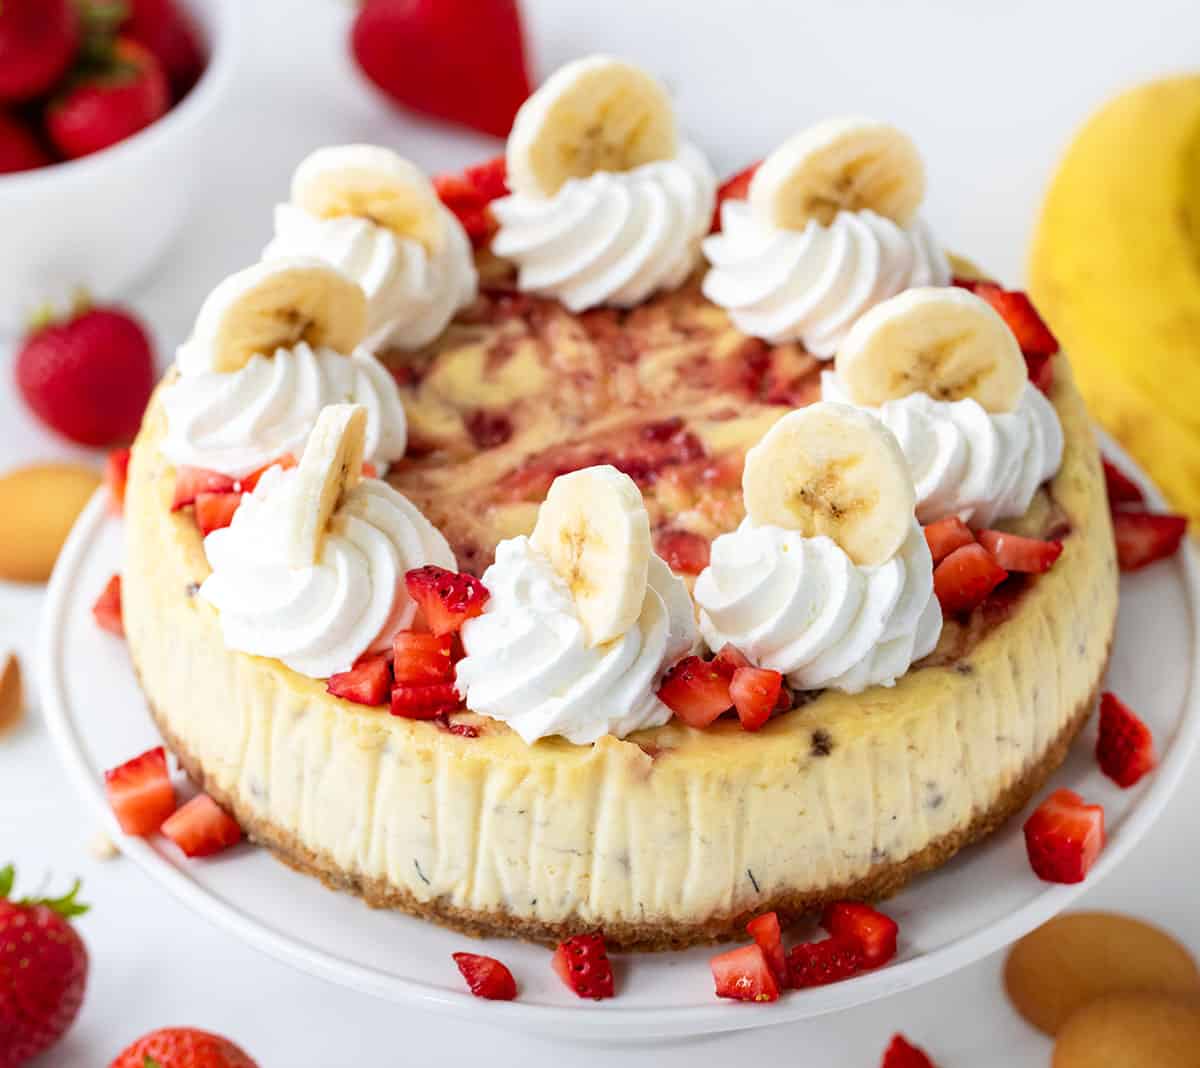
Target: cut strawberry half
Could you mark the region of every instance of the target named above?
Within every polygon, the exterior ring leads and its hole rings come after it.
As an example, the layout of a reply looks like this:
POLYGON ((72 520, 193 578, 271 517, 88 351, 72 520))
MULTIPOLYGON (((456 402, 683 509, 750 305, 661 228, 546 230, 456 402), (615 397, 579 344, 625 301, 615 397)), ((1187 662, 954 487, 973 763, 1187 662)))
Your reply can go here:
POLYGON ((861 950, 865 968, 877 968, 891 960, 897 952, 898 924, 890 917, 861 902, 841 901, 828 905, 822 914, 821 925, 831 936, 853 942, 861 950))
POLYGON ((107 456, 105 468, 104 481, 108 490, 110 511, 116 514, 122 514, 131 454, 130 448, 120 448, 112 451, 107 456))
POLYGON ((431 632, 437 636, 457 632, 466 621, 481 614, 490 596, 489 592, 476 577, 463 573, 458 573, 433 565, 426 565, 408 572, 405 579, 408 592, 418 606, 431 632))
POLYGON ((772 911, 756 917, 747 924, 747 931, 761 949, 773 975, 779 985, 786 985, 788 981, 787 961, 782 941, 781 926, 776 912, 772 911))
POLYGON ((492 957, 464 952, 455 952, 452 957, 473 995, 487 1000, 513 1000, 517 992, 515 981, 509 969, 502 963, 492 957))
POLYGON ((1041 317, 1025 292, 1017 290, 1007 290, 992 282, 955 279, 954 284, 970 290, 990 304, 999 313, 1015 336, 1022 351, 1026 356, 1047 357, 1055 355, 1060 349, 1059 343, 1041 317))
POLYGON ((913 1045, 902 1035, 898 1033, 893 1036, 884 1054, 880 1068, 937 1068, 929 1057, 921 1048, 913 1045))
POLYGON ((398 632, 393 641, 393 674, 397 684, 418 684, 451 682, 454 677, 453 648, 454 638, 453 634, 439 635, 409 631, 398 632))
POLYGON ((756 943, 722 953, 711 959, 710 964, 717 996, 741 1001, 760 1002, 773 1002, 779 999, 779 985, 762 947, 756 943))
POLYGON ((124 637, 122 610, 121 575, 113 575, 94 604, 92 611, 97 624, 104 629, 118 636, 124 637))
POLYGON ((729 693, 743 728, 748 731, 757 731, 768 721, 778 702, 782 686, 782 674, 777 671, 747 666, 736 670, 729 684, 729 693))
POLYGON ((1112 514, 1118 564, 1122 571, 1135 571, 1172 555, 1177 551, 1187 529, 1188 521, 1183 515, 1157 514, 1134 510, 1115 510, 1112 514))
POLYGON ((327 681, 327 692, 333 695, 352 702, 369 706, 387 705, 392 684, 392 672, 387 658, 383 654, 361 658, 349 671, 333 674, 327 681))
POLYGON ((709 565, 711 548, 708 539, 691 531, 676 529, 668 529, 659 532, 654 539, 655 551, 676 573, 697 575, 709 565))
POLYGON ((705 728, 731 707, 730 680, 722 671, 697 656, 687 656, 670 669, 658 691, 658 696, 683 723, 696 728, 705 728))
POLYGON ((935 566, 957 549, 975 542, 975 536, 967 525, 958 516, 950 516, 923 527, 923 532, 935 566))
POLYGON ((935 592, 944 612, 951 615, 968 613, 981 604, 994 589, 1007 578, 1007 573, 983 546, 976 543, 957 548, 935 567, 933 574, 935 592))
POLYGON ((202 492, 197 495, 194 502, 195 521, 203 538, 214 531, 228 527, 232 522, 243 496, 240 492, 202 492))
POLYGON ((1034 871, 1041 880, 1058 883, 1077 883, 1083 881, 1105 844, 1103 806, 1086 804, 1078 794, 1068 789, 1058 789, 1042 802, 1025 823, 1024 832, 1029 860, 1034 871))
POLYGON ((557 946, 552 961, 553 968, 565 985, 581 998, 602 999, 614 996, 614 977, 603 934, 599 932, 572 936, 557 946))
POLYGON ((129 835, 145 836, 156 832, 175 809, 175 791, 169 777, 165 751, 160 745, 105 773, 105 787, 109 802, 123 831, 129 835))
POLYGON ((409 684, 398 683, 392 687, 390 709, 391 714, 398 717, 421 720, 432 720, 459 709, 463 704, 452 682, 409 684))
POLYGON ((230 493, 240 489, 237 480, 215 471, 185 465, 177 468, 172 508, 173 512, 192 504, 201 493, 230 493))
POLYGON ((1111 692, 1105 692, 1101 698, 1098 739, 1096 749, 1096 759, 1102 771, 1122 788, 1127 788, 1135 784, 1158 764, 1152 733, 1145 723, 1126 705, 1111 692))
POLYGON ((1000 567, 1010 572, 1041 573, 1048 571, 1062 553, 1063 545, 1058 541, 1046 541, 993 530, 983 530, 978 533, 978 540, 1000 567))
POLYGON ((834 936, 817 942, 804 943, 794 946, 788 958, 789 976, 792 987, 800 989, 826 985, 844 980, 860 974, 866 968, 862 950, 855 942, 834 936))
POLYGON ((203 857, 213 855, 240 842, 242 837, 241 829, 237 822, 208 795, 202 793, 190 800, 169 816, 161 826, 162 833, 172 841, 190 858, 203 857))
POLYGON ((1108 459, 1102 458, 1103 471, 1110 505, 1143 504, 1145 499, 1144 494, 1140 486, 1108 459))
POLYGON ((712 232, 719 232, 721 228, 721 208, 725 201, 731 199, 744 199, 748 197, 750 184, 762 161, 757 161, 729 178, 719 186, 716 197, 714 212, 710 228, 712 232))

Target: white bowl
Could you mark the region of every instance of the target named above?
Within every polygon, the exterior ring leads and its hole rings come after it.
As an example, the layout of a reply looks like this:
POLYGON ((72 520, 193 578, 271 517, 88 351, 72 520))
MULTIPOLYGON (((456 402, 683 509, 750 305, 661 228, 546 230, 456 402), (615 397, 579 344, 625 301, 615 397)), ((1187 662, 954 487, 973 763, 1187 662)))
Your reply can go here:
POLYGON ((84 285, 99 299, 112 298, 146 275, 168 248, 188 213, 195 164, 194 142, 227 97, 239 49, 243 0, 184 0, 206 37, 209 55, 208 67, 194 89, 164 117, 129 139, 92 156, 34 171, 0 176, 0 332, 17 330, 33 307, 84 285))

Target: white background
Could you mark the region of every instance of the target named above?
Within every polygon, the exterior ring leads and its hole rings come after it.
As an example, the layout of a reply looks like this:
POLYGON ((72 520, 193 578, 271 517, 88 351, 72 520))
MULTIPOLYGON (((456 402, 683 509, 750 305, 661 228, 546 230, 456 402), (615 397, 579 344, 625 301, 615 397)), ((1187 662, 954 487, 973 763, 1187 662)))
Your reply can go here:
MULTIPOLYGON (((658 72, 675 92, 684 124, 724 174, 739 168, 812 119, 851 110, 886 118, 911 131, 924 151, 930 178, 929 218, 944 241, 1016 283, 1046 177, 1070 133, 1097 102, 1125 84, 1195 65, 1200 16, 1195 0, 950 2, 946 0, 708 0, 525 0, 536 69, 542 75, 567 58, 593 51, 617 52, 658 72)), ((1049 1064, 1049 1045, 1022 1025, 1002 998, 998 958, 882 1004, 804 1024, 651 1047, 571 1046, 397 1008, 308 978, 253 952, 189 914, 126 862, 96 863, 85 848, 95 829, 62 778, 35 709, 19 730, 0 739, 0 859, 13 858, 29 881, 82 874, 93 911, 79 923, 91 951, 92 972, 84 1013, 64 1044, 40 1062, 46 1068, 96 1068, 143 1031, 172 1023, 204 1026, 233 1036, 267 1068, 338 1068, 352 1064, 586 1066, 612 1064, 677 1066, 729 1062, 874 1067, 892 1031, 901 1029, 932 1051, 943 1068, 1049 1064)), ((269 236, 271 205, 283 195, 291 168, 308 149, 332 141, 373 140, 393 145, 434 172, 498 152, 497 143, 420 123, 389 109, 356 79, 343 46, 349 9, 333 0, 246 0, 249 40, 234 104, 207 142, 192 146, 199 183, 193 218, 154 283, 129 299, 154 326, 165 363, 204 295, 223 275, 252 261, 269 236)), ((1191 815, 1200 804, 1200 783, 1185 786, 1147 840, 1085 903, 1149 916, 1200 949, 1194 886, 1200 874, 1191 815)), ((12 396, 8 355, 0 342, 0 470, 26 460, 78 455, 39 431, 12 396)), ((0 584, 0 649, 17 649, 30 675, 41 591, 0 584)), ((96 694, 95 715, 105 715, 104 693, 96 694)))

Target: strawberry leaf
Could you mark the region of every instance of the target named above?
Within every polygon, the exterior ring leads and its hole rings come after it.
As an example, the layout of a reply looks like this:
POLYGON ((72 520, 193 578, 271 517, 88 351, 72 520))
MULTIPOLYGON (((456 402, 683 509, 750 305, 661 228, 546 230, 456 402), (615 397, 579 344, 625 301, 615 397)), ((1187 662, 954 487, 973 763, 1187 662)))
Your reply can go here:
POLYGON ((0 899, 7 899, 12 890, 15 880, 15 868, 12 864, 8 864, 4 868, 0 869, 0 899))

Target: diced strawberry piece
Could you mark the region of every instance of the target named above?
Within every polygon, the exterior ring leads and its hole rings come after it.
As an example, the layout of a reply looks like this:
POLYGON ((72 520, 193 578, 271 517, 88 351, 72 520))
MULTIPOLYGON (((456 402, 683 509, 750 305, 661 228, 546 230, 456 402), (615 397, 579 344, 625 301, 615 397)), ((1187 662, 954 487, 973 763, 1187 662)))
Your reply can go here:
POLYGON ((880 967, 894 957, 897 950, 898 924, 890 917, 861 902, 849 901, 839 901, 826 906, 820 924, 830 935, 853 942, 861 950, 865 968, 880 967))
POLYGON ((131 453, 130 448, 118 448, 110 452, 106 460, 104 480, 109 493, 109 510, 115 514, 122 514, 131 453))
POLYGON ((461 708, 462 702, 452 682, 413 684, 398 683, 392 687, 390 707, 391 714, 398 717, 421 720, 432 720, 461 708))
POLYGON ((725 677, 731 680, 738 669, 752 667, 751 661, 732 644, 726 643, 715 656, 711 662, 713 668, 720 672, 725 677))
POLYGON ((194 503, 200 493, 231 493, 238 489, 237 480, 215 471, 186 465, 177 468, 174 494, 172 504, 172 512, 194 503))
POLYGON ((413 684, 440 683, 452 681, 454 677, 453 651, 454 647, 454 635, 439 635, 409 631, 403 631, 396 635, 393 642, 393 671, 396 684, 413 684))
POLYGON ((501 155, 483 163, 468 168, 461 174, 449 174, 438 176, 434 179, 435 190, 445 206, 455 215, 463 226, 474 247, 478 248, 486 245, 498 229, 498 225, 489 206, 492 201, 508 194, 505 156, 501 155))
POLYGON ((700 535, 690 531, 675 529, 668 529, 659 532, 655 538, 655 551, 668 565, 673 571, 683 574, 698 574, 708 566, 710 559, 710 542, 700 535))
POLYGON ((349 671, 333 674, 327 681, 327 692, 333 695, 358 704, 376 706, 388 703, 392 680, 392 672, 386 656, 377 655, 361 658, 349 671))
POLYGON ((862 951, 856 943, 849 940, 833 936, 817 942, 799 944, 792 949, 788 959, 790 981, 793 988, 800 989, 826 985, 850 978, 862 972, 866 966, 862 951))
POLYGON ((1059 344, 1024 291, 1008 290, 992 282, 955 279, 954 284, 970 290, 990 304, 999 313, 1015 336, 1022 351, 1028 356, 1052 356, 1059 351, 1059 344))
POLYGON ((773 1002, 779 999, 779 986, 762 947, 756 943, 722 953, 712 958, 710 962, 717 996, 741 1001, 762 1002, 773 1002))
POLYGON ((1116 510, 1112 514, 1118 564, 1122 571, 1135 571, 1174 554, 1177 550, 1187 530, 1188 520, 1183 515, 1157 514, 1133 510, 1116 510))
POLYGON ((409 594, 417 604, 430 630, 437 636, 457 632, 465 621, 481 614, 490 596, 489 592, 477 578, 468 574, 453 572, 435 565, 426 565, 406 573, 406 584, 409 594))
POLYGON ((967 525, 958 516, 950 516, 925 526, 923 530, 935 566, 957 549, 975 542, 975 536, 967 525))
POLYGON ((747 931, 762 950, 772 973, 778 984, 786 985, 788 981, 787 962, 782 940, 781 927, 776 913, 772 911, 756 917, 747 924, 747 931))
POLYGON ((93 615, 99 626, 118 636, 124 637, 122 610, 121 585, 121 575, 112 575, 93 607, 93 615))
POLYGON ((1122 788, 1128 788, 1136 783, 1158 764, 1152 733, 1143 721, 1127 706, 1111 692, 1105 692, 1101 698, 1098 739, 1096 749, 1096 758, 1102 771, 1122 788))
POLYGON ((718 669, 696 656, 688 656, 673 666, 667 674, 658 692, 659 697, 679 719, 691 727, 705 728, 731 707, 730 680, 718 669))
POLYGON ((1044 354, 1032 354, 1025 353, 1025 358, 1027 373, 1030 382, 1041 392, 1048 395, 1053 385, 1054 379, 1054 356, 1044 354))
POLYGON ((232 522, 235 514, 242 501, 242 494, 237 492, 221 493, 202 492, 198 494, 194 502, 196 524, 203 538, 214 531, 228 527, 232 522))
POLYGON ((612 997, 614 993, 614 981, 612 967, 608 957, 604 936, 600 931, 571 937, 558 945, 552 960, 552 966, 565 985, 581 998, 601 999, 612 997))
MULTIPOLYGON (((295 456, 290 453, 286 453, 248 475, 235 482, 245 492, 253 492, 261 478, 271 467, 279 466, 286 470, 296 467, 298 462, 295 456)), ((364 474, 368 465, 364 463, 364 474)))
POLYGON ((202 793, 187 802, 166 819, 161 826, 162 833, 171 840, 190 858, 209 856, 220 852, 242 840, 242 832, 238 823, 208 795, 202 793))
POLYGON ((1102 458, 1103 471, 1110 505, 1143 504, 1145 499, 1143 491, 1136 482, 1106 458, 1102 458))
POLYGON ((717 232, 721 231, 721 208, 725 201, 731 199, 746 199, 748 196, 750 184, 762 161, 758 161, 729 178, 719 186, 716 197, 713 218, 711 224, 711 232, 717 232))
POLYGON ((757 731, 768 721, 777 704, 782 686, 782 674, 777 671, 753 667, 742 667, 735 672, 729 684, 729 691, 742 726, 746 731, 757 731))
POLYGON ((121 827, 127 834, 145 836, 155 832, 175 809, 175 792, 168 773, 165 750, 160 745, 105 773, 105 786, 108 799, 121 827))
POLYGON ((920 1048, 912 1045, 900 1034, 895 1034, 884 1054, 880 1068, 937 1068, 926 1053, 920 1048))
POLYGON ((505 155, 501 154, 483 162, 469 166, 463 172, 465 178, 482 198, 487 202, 509 195, 510 191, 507 181, 507 168, 505 155))
POLYGON ((935 567, 933 574, 935 592, 944 612, 948 614, 968 613, 980 604, 1007 577, 1007 573, 980 544, 971 544, 956 549, 935 567))
POLYGON ((999 566, 1010 572, 1041 573, 1048 571, 1064 550, 1060 541, 1045 541, 993 530, 983 530, 978 533, 978 541, 988 552, 999 566))
POLYGON ((374 463, 370 461, 364 461, 361 468, 362 477, 373 479, 378 477, 378 469, 374 463))
POLYGON ((502 963, 492 957, 464 952, 455 952, 452 956, 472 994, 478 997, 490 1000, 513 1000, 517 992, 515 981, 509 969, 502 963))
POLYGON ((1083 881, 1104 846, 1105 840, 1103 806, 1086 804, 1078 794, 1068 789, 1059 789, 1048 796, 1025 822, 1024 831, 1029 861, 1036 875, 1044 881, 1060 883, 1077 883, 1083 881))

